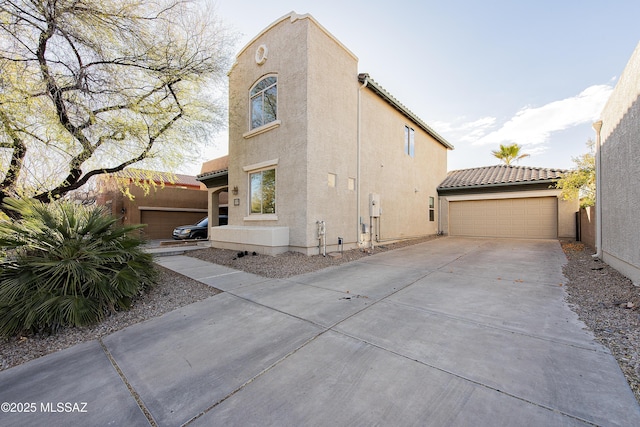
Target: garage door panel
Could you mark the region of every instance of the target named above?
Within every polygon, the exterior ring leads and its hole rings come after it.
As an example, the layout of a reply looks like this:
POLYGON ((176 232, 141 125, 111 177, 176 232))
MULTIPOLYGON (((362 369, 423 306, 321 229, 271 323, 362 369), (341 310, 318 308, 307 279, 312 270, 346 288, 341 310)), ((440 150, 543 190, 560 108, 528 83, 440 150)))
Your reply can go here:
POLYGON ((557 238, 557 197, 540 197, 538 198, 522 198, 483 200, 453 201, 449 203, 450 234, 457 236, 492 237, 527 238, 557 238))
POLYGON ((207 213, 197 212, 190 212, 160 211, 146 210, 141 212, 141 223, 148 225, 142 230, 146 238, 151 239, 171 239, 173 229, 178 226, 185 225, 194 224, 207 215, 207 213))

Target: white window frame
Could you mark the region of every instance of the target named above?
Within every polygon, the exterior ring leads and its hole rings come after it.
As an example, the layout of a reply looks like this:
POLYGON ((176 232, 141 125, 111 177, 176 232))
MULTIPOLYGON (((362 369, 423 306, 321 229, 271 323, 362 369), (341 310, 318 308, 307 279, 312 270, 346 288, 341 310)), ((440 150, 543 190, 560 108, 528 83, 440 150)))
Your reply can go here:
POLYGON ((278 177, 277 168, 279 160, 278 159, 274 159, 263 162, 243 167, 243 171, 247 173, 247 214, 244 218, 245 221, 269 221, 278 220, 277 211, 277 185, 278 177), (274 170, 275 176, 275 181, 276 193, 274 202, 275 206, 275 213, 251 213, 251 199, 252 195, 251 190, 251 175, 257 173, 266 171, 267 170, 274 170))
POLYGON ((269 74, 264 76, 263 76, 250 87, 249 92, 249 132, 255 132, 259 130, 265 131, 271 128, 274 123, 278 121, 278 74, 269 74), (273 119, 266 122, 264 118, 265 108, 264 109, 265 101, 265 94, 275 87, 275 110, 273 119), (261 116, 260 124, 254 126, 254 118, 253 114, 254 110, 253 106, 254 102, 259 96, 262 101, 261 116), (275 82, 266 87, 254 94, 252 94, 257 85, 270 78, 275 78, 275 82))

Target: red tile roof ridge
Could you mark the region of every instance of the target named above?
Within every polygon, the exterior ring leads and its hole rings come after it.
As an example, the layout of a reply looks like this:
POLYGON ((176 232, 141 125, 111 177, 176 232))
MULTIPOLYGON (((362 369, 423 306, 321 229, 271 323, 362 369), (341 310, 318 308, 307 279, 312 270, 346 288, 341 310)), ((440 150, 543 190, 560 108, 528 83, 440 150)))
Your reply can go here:
POLYGON ((439 188, 472 187, 490 185, 516 183, 529 183, 559 179, 566 170, 562 169, 547 168, 530 166, 503 165, 488 166, 449 171, 446 178, 440 185, 439 188))

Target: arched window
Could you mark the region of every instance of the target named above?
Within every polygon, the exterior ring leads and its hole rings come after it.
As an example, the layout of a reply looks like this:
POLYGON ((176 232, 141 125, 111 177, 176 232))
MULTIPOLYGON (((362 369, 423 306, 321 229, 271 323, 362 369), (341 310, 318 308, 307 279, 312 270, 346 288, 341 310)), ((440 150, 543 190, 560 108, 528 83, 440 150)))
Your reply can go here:
POLYGON ((274 121, 277 119, 277 76, 268 76, 258 82, 250 91, 251 121, 251 129, 254 129, 274 121))

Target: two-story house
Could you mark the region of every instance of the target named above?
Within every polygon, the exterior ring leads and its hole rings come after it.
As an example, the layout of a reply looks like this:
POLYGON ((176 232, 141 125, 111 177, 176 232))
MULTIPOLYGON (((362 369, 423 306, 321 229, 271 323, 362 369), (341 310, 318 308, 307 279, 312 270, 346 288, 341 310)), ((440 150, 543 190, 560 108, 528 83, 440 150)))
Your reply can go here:
POLYGON ((369 247, 385 242, 436 234, 438 230, 438 186, 447 176, 447 151, 454 147, 365 73, 358 73, 358 58, 310 15, 299 15, 292 12, 274 22, 247 44, 237 55, 236 61, 229 73, 229 170, 216 171, 200 178, 210 189, 210 204, 216 205, 216 193, 229 188, 228 225, 210 229, 210 241, 214 247, 255 251, 268 254, 296 251, 311 255, 342 248, 369 247))

